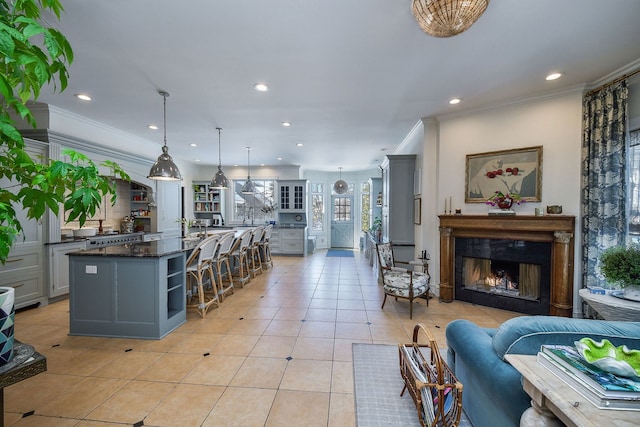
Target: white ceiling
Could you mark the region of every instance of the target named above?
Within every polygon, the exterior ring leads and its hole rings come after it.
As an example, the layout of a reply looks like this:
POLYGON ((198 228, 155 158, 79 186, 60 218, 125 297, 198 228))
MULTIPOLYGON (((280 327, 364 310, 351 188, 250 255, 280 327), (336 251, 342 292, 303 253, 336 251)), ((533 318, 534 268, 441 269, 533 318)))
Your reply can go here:
POLYGON ((218 163, 218 140, 216 127, 222 127, 222 164, 247 164, 247 146, 251 146, 251 164, 294 164, 310 170, 361 170, 377 167, 386 153, 393 152, 422 117, 436 116, 544 94, 594 82, 640 58, 640 0, 493 0, 480 20, 466 32, 453 38, 437 39, 422 33, 410 12, 411 0, 114 0, 104 1, 64 0, 65 11, 59 24, 51 20, 68 38, 76 54, 70 70, 69 88, 61 94, 44 93, 39 100, 156 143, 157 153, 145 153, 150 159, 158 156, 162 142, 162 98, 157 92, 160 88, 172 94, 167 100, 167 140, 171 156, 190 162, 198 157, 202 165, 218 163), (565 73, 562 79, 550 83, 543 79, 552 70, 565 73), (260 94, 251 87, 256 82, 267 82, 271 91, 260 94), (89 93, 94 99, 89 104, 75 99, 74 93, 89 93), (462 97, 463 103, 450 107, 449 98, 462 97), (151 122, 160 125, 159 132, 146 129, 151 122), (291 128, 283 128, 282 121, 292 121, 291 128))

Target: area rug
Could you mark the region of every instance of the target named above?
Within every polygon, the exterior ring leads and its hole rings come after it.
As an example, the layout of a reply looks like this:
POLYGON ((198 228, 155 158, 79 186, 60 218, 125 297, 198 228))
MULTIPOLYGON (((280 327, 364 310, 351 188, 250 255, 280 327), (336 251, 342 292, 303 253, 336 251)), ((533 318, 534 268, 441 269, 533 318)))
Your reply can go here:
POLYGON ((353 251, 351 250, 338 250, 330 249, 329 251, 328 249, 326 256, 329 257, 354 257, 353 251))
MULTIPOLYGON (((398 347, 393 345, 366 344, 354 343, 352 347, 353 359, 356 417, 357 427, 378 427, 385 426, 420 427, 417 411, 412 399, 407 391, 401 398, 400 393, 403 387, 403 382, 399 370, 398 347)), ((458 426, 465 427, 473 427, 464 413, 458 426)))

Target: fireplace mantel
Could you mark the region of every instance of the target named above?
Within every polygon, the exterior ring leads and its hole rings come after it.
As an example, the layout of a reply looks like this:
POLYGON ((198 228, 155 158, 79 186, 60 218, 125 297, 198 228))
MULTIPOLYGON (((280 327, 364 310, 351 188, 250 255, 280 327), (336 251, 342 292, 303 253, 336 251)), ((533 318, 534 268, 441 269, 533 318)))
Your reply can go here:
POLYGON ((440 299, 444 301, 451 301, 454 297, 454 279, 455 237, 548 242, 552 243, 550 315, 571 317, 573 305, 573 266, 575 216, 557 215, 538 216, 528 215, 502 216, 497 215, 440 215, 440 299))

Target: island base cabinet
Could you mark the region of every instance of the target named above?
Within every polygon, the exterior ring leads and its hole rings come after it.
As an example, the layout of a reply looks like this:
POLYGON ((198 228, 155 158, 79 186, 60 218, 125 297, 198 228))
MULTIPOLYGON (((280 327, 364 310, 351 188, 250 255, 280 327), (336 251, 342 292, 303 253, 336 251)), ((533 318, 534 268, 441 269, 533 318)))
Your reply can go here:
POLYGON ((186 321, 186 290, 185 255, 181 253, 163 257, 136 258, 70 256, 70 335, 80 335, 134 338, 161 339, 186 321))

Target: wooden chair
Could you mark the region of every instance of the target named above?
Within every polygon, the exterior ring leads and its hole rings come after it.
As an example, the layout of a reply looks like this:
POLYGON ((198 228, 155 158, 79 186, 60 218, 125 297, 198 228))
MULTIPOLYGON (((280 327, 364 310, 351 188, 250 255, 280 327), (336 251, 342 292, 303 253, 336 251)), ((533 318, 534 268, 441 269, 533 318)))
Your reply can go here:
POLYGON ((231 259, 233 260, 235 276, 239 286, 242 287, 251 279, 248 258, 248 249, 251 242, 252 232, 251 230, 245 230, 236 240, 231 250, 231 259))
POLYGON ((214 304, 219 305, 218 290, 213 271, 212 264, 213 257, 218 243, 218 236, 212 236, 203 240, 194 248, 186 263, 187 276, 189 284, 187 292, 187 308, 195 308, 203 319, 204 318, 210 306, 214 304), (210 285, 212 291, 205 294, 205 286, 210 285), (208 282, 205 283, 205 275, 208 274, 208 282), (191 302, 197 297, 197 303, 191 302), (191 284, 191 280, 195 280, 195 284, 191 284))
POLYGON ((385 294, 381 309, 383 309, 388 295, 396 298, 409 299, 410 319, 412 319, 413 300, 424 295, 428 304, 428 295, 430 288, 430 274, 417 272, 405 268, 397 267, 395 263, 406 264, 410 262, 395 261, 393 253, 393 246, 391 242, 376 244, 376 249, 378 260, 380 276, 385 294))
POLYGON ((273 267, 273 263, 271 255, 270 245, 269 243, 271 236, 273 228, 273 224, 269 224, 265 229, 262 240, 258 244, 261 255, 262 265, 264 269, 269 267, 273 267))
POLYGON ((216 253, 213 260, 218 279, 218 292, 221 302, 223 302, 225 294, 229 292, 233 294, 234 287, 232 273, 230 265, 231 250, 235 239, 233 231, 220 236, 216 253), (225 287, 225 275, 227 279, 227 284, 225 287))
POLYGON ((250 271, 254 278, 258 274, 262 274, 262 260, 260 252, 260 242, 262 241, 265 231, 265 226, 257 226, 253 231, 252 236, 251 243, 248 250, 248 259, 251 263, 250 271))

